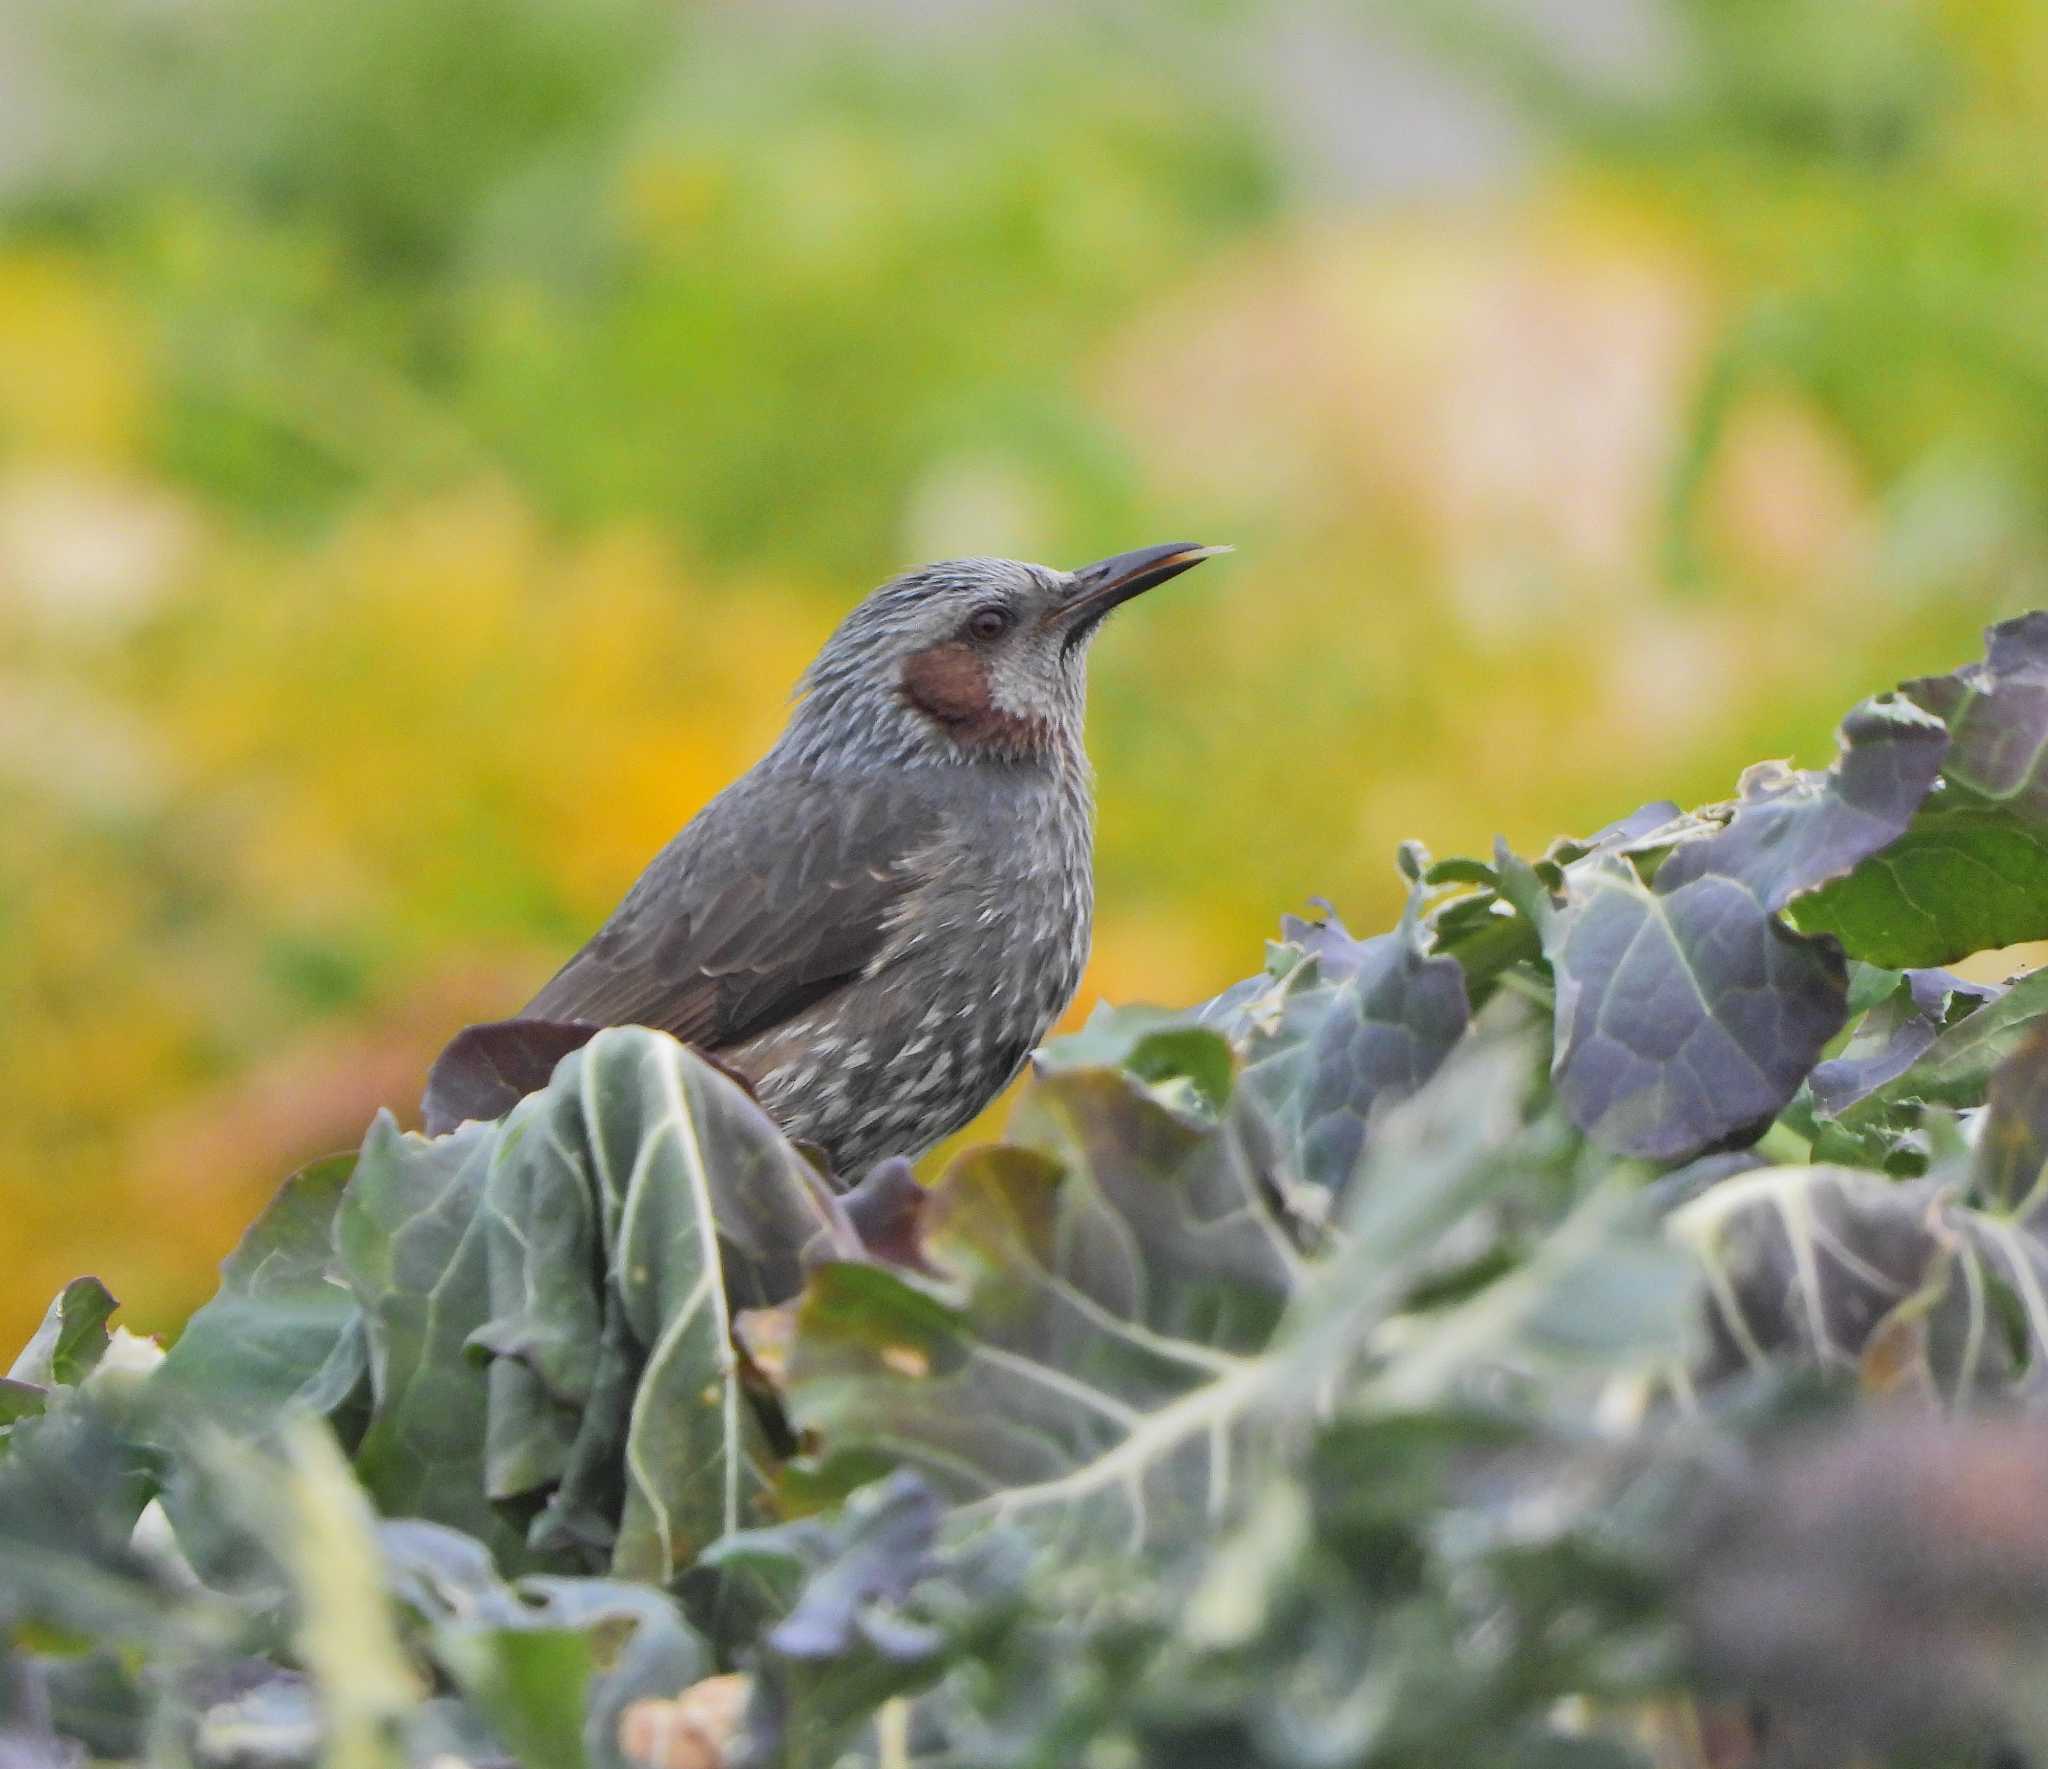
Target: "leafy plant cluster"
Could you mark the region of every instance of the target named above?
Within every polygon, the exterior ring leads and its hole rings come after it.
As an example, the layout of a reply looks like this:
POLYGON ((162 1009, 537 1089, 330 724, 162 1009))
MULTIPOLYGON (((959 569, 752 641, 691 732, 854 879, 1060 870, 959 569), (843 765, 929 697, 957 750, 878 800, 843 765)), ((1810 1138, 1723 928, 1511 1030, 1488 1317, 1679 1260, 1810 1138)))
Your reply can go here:
POLYGON ((0 997, 34 1006, 0 1021, 0 1201, 17 1255, 0 1341, 23 1339, 63 1279, 102 1260, 143 1319, 181 1321, 279 1173, 354 1140, 453 1015, 483 1011, 600 918, 645 856, 773 736, 777 703, 849 597, 902 561, 993 549, 1071 563, 1195 525, 1266 561, 1243 591, 1201 586, 1100 653, 1091 726, 1104 765, 1098 981, 1113 998, 1192 999, 1303 880, 1326 882, 1362 926, 1391 918, 1379 856, 1413 828, 1460 852, 1485 831, 1582 830, 1653 790, 1697 800, 1879 683, 1952 653, 2048 559, 2048 206, 2037 166, 2048 83, 2039 7, 1672 0, 1592 64, 1535 16, 1520 60, 1466 44, 1459 83, 1526 101, 1499 200, 1457 201, 1461 139, 1384 143, 1424 175, 1428 215, 1385 203, 1371 104, 1330 101, 1385 29, 1424 33, 1449 0, 1358 21, 1291 7, 1084 7, 1058 31, 1002 6, 929 31, 895 8, 677 7, 626 0, 197 0, 4 8, 8 99, 0 139, 0 658, 31 736, 0 770, 0 997), (1609 390, 1561 440, 1550 423, 1558 375, 1590 359, 1609 390), (1339 818, 1308 754, 1346 757, 1339 818), (1285 703, 1296 741, 1269 742, 1267 708, 1285 703), (1260 839, 1217 806, 1260 805, 1260 839))
POLYGON ((167 1356, 116 1328, 96 1280, 69 1285, 0 1388, 0 1594, 7 1748, 23 1762, 687 1764, 1680 1764, 2048 1761, 2037 1670, 2048 1623, 2048 1433, 2032 1416, 2048 1345, 2048 971, 1994 986, 1938 967, 2048 932, 2048 614, 1994 628, 1985 660, 1855 708, 1831 769, 1752 768, 1734 801, 1689 814, 1659 804, 1536 858, 1403 859, 1407 913, 1376 937, 1290 918, 1259 973, 1190 1012, 1111 1011, 1043 1051, 1005 1142, 966 1153, 927 1191, 889 1162, 840 1193, 727 1076, 659 1033, 605 1031, 502 1119, 427 1140, 380 1118, 360 1150, 291 1178, 167 1356))

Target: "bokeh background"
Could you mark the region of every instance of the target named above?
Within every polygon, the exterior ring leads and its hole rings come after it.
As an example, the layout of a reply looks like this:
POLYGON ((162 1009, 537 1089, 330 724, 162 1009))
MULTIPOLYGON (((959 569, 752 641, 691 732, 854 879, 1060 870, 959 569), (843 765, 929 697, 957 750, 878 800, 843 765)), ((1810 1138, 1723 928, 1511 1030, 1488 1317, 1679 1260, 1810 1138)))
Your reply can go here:
POLYGON ((1759 755, 1825 761, 1836 716, 1864 692, 1973 654, 1984 621, 2048 599, 2048 21, 2030 0, 1564 0, 1393 6, 672 0, 0 0, 0 1242, 0 1344, 16 1343, 63 1278, 96 1269, 144 1327, 173 1328, 280 1174, 414 1100, 430 1055, 457 1025, 510 1011, 597 922, 655 848, 773 736, 800 665, 856 594, 910 560, 985 551, 1065 562, 1181 536, 1241 548, 1116 622, 1096 649, 1091 730, 1102 799, 1099 941, 1082 999, 1191 1001, 1256 965, 1274 918, 1319 892, 1367 928, 1393 913, 1398 839, 1447 852, 1589 828, 1649 797, 1715 798, 1759 755))

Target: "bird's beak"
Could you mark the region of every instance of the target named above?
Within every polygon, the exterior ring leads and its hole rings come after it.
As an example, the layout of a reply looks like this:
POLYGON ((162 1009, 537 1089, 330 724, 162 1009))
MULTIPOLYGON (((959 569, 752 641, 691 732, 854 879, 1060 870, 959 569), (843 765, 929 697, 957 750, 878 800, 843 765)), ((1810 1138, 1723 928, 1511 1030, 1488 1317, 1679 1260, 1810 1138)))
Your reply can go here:
POLYGON ((1075 593, 1050 616, 1073 636, 1083 635, 1114 607, 1186 571, 1207 558, 1232 551, 1229 546, 1203 546, 1190 543, 1170 543, 1119 554, 1075 571, 1075 593))

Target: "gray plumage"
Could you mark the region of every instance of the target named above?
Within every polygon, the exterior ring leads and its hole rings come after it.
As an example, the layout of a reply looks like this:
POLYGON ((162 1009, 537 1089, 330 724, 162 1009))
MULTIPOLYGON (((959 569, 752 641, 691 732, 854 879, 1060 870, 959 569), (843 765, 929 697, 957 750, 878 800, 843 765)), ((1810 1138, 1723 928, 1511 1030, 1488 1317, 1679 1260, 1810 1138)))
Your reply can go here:
POLYGON ((1110 608, 1218 551, 1180 544, 1122 555, 1076 573, 1004 559, 960 559, 911 572, 876 591, 849 614, 808 670, 784 733, 760 762, 713 800, 655 859, 611 917, 526 1008, 526 1019, 657 1026, 706 1051, 744 1078, 789 1134, 821 1146, 837 1173, 850 1177, 884 1154, 915 1155, 972 1118, 1014 1075, 1074 994, 1090 947, 1093 796, 1082 736, 1087 644, 1110 608))

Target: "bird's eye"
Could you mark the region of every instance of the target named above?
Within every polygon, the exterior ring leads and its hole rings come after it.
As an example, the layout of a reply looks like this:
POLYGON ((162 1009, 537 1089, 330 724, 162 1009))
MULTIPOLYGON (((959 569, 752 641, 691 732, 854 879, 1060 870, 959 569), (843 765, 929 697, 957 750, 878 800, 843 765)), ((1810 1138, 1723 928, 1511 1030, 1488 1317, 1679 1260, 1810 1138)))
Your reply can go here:
POLYGON ((1009 610, 1001 606, 989 605, 974 611, 967 624, 967 630, 972 637, 983 642, 993 641, 1003 636, 1012 626, 1014 618, 1009 610))

